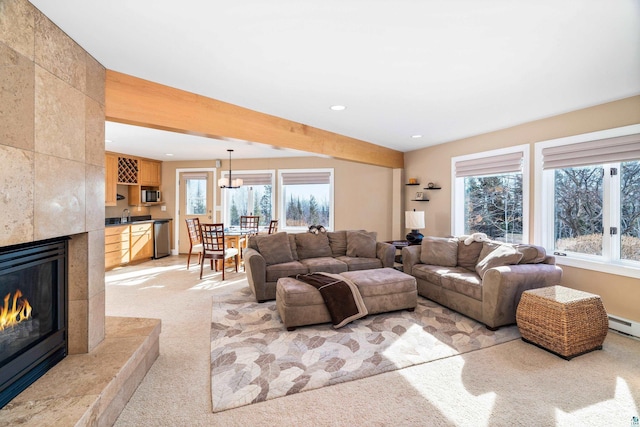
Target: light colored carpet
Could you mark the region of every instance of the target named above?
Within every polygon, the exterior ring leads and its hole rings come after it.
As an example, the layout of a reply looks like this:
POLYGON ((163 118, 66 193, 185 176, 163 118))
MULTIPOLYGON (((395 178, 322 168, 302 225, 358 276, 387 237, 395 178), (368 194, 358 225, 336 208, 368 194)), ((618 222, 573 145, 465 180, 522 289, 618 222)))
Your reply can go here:
POLYGON ((487 347, 520 338, 517 326, 505 327, 493 332, 479 323, 424 298, 419 298, 415 312, 404 310, 368 316, 336 330, 329 323, 300 327, 289 333, 281 322, 274 300, 258 304, 247 286, 223 298, 213 297, 211 358, 213 411, 215 412, 370 376, 487 347))
POLYGON ((186 257, 171 257, 107 272, 106 297, 108 315, 162 318, 159 357, 130 400, 115 425, 119 427, 127 426, 349 426, 358 425, 381 426, 630 426, 632 417, 640 415, 640 341, 609 332, 602 349, 567 361, 519 340, 402 369, 212 414, 210 383, 210 345, 211 297, 226 295, 247 286, 244 274, 231 273, 223 284, 218 273, 199 281, 197 267, 185 272, 186 257))

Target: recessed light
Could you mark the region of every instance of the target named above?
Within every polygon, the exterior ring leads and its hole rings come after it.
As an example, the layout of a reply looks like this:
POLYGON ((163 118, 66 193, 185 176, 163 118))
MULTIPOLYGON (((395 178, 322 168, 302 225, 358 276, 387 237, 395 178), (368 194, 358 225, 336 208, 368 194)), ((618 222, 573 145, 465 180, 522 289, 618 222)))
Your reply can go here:
POLYGON ((113 140, 105 139, 105 143, 111 143, 112 141, 113 140))
POLYGON ((330 107, 331 110, 336 111, 341 111, 346 109, 346 106, 342 105, 334 105, 330 107))
POLYGON ((172 156, 175 154, 169 153, 164 154, 167 156, 172 156))
POLYGON ((416 139, 421 138, 424 136, 420 134, 414 134, 416 135, 412 135, 411 138, 416 139))

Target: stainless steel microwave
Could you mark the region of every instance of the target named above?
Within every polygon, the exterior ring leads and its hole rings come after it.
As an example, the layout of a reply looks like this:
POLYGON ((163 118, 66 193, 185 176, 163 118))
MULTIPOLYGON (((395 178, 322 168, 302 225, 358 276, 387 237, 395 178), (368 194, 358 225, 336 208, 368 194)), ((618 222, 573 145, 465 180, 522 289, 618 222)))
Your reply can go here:
POLYGON ((150 190, 142 190, 141 196, 141 200, 143 203, 156 202, 160 202, 161 200, 161 193, 160 191, 150 190))

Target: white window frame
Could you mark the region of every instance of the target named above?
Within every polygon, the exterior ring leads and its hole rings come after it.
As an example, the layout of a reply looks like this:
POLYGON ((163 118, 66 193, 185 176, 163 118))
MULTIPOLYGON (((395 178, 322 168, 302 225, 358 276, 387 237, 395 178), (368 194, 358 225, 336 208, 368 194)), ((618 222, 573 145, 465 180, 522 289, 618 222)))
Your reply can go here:
POLYGON ((291 227, 286 225, 286 207, 285 192, 283 189, 283 173, 307 173, 328 172, 330 177, 329 190, 329 224, 321 224, 329 231, 333 230, 334 228, 335 203, 334 190, 334 168, 319 168, 317 169, 282 169, 278 170, 278 191, 279 231, 296 232, 307 231, 307 227, 291 227))
MULTIPOLYGON (((534 201, 537 208, 535 214, 535 241, 549 251, 553 251, 555 246, 554 225, 554 169, 543 170, 543 157, 542 150, 546 148, 635 134, 640 132, 640 124, 577 135, 535 143, 535 197, 534 201)), ((618 241, 605 233, 603 237, 603 256, 565 252, 556 258, 557 264, 630 277, 640 278, 640 263, 633 261, 614 259, 611 254, 619 253, 618 241)), ((612 177, 607 171, 612 163, 603 163, 605 170, 603 186, 603 229, 607 230, 612 224, 619 224, 619 192, 611 190, 620 187, 620 169, 617 175, 612 177)))
POLYGON ((451 233, 455 236, 463 235, 465 227, 464 212, 464 202, 465 196, 464 181, 464 177, 456 177, 456 163, 459 162, 497 156, 514 153, 522 153, 522 211, 523 218, 522 243, 527 243, 529 242, 530 180, 530 167, 529 156, 530 146, 527 144, 520 145, 461 156, 453 157, 451 161, 451 182, 453 183, 451 191, 451 198, 452 202, 451 209, 452 214, 451 233))
MULTIPOLYGON (((276 204, 276 188, 275 184, 276 170, 243 170, 241 171, 235 171, 240 175, 247 175, 270 174, 271 178, 272 193, 271 196, 271 218, 276 218, 275 214, 276 204)), ((228 198, 225 192, 228 189, 221 189, 221 216, 223 224, 229 224, 228 211, 228 198)), ((218 179, 218 180, 227 176, 228 179, 229 171, 222 170, 218 179)), ((252 188, 249 191, 249 196, 252 202, 252 188)), ((259 229, 267 229, 269 225, 263 226, 259 229)), ((251 187, 251 185, 243 184, 243 187, 251 187)), ((233 172, 232 173, 232 177, 237 175, 233 172)), ((215 185, 219 185, 217 181, 215 185)))

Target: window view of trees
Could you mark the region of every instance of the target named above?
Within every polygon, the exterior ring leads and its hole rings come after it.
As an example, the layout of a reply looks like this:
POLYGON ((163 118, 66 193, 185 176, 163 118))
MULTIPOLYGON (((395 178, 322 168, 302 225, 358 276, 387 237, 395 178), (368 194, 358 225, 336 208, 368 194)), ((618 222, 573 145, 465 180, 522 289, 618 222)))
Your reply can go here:
POLYGON ((328 226, 330 213, 329 192, 329 184, 307 184, 305 185, 290 185, 284 186, 285 202, 285 212, 286 226, 291 227, 305 227, 318 224, 328 226))
MULTIPOLYGON (((610 230, 604 230, 604 211, 603 196, 604 174, 609 172, 609 168, 605 168, 601 165, 561 169, 555 170, 555 235, 556 249, 594 255, 602 255, 604 233, 610 230)), ((640 261, 640 161, 632 161, 613 166, 620 175, 619 205, 620 227, 614 238, 620 238, 620 259, 640 261)))
POLYGON ((621 163, 620 182, 620 199, 621 213, 620 217, 621 259, 640 261, 640 161, 633 161, 621 163))
POLYGON ((236 189, 224 190, 230 192, 226 195, 229 197, 229 222, 230 226, 240 226, 240 217, 246 215, 256 215, 260 217, 259 226, 268 226, 272 218, 272 185, 254 185, 252 186, 244 186, 236 189))
POLYGON ((521 242, 523 230, 523 208, 522 173, 514 173, 492 176, 470 177, 464 177, 465 196, 464 209, 465 235, 477 232, 482 232, 494 239, 507 242, 521 242))
POLYGON ((555 233, 556 249, 588 254, 602 255, 603 217, 603 178, 604 170, 602 166, 591 166, 555 170, 555 233))
POLYGON ((199 178, 195 179, 191 178, 186 178, 186 194, 187 204, 186 202, 187 215, 205 215, 207 210, 206 196, 207 180, 199 178))

